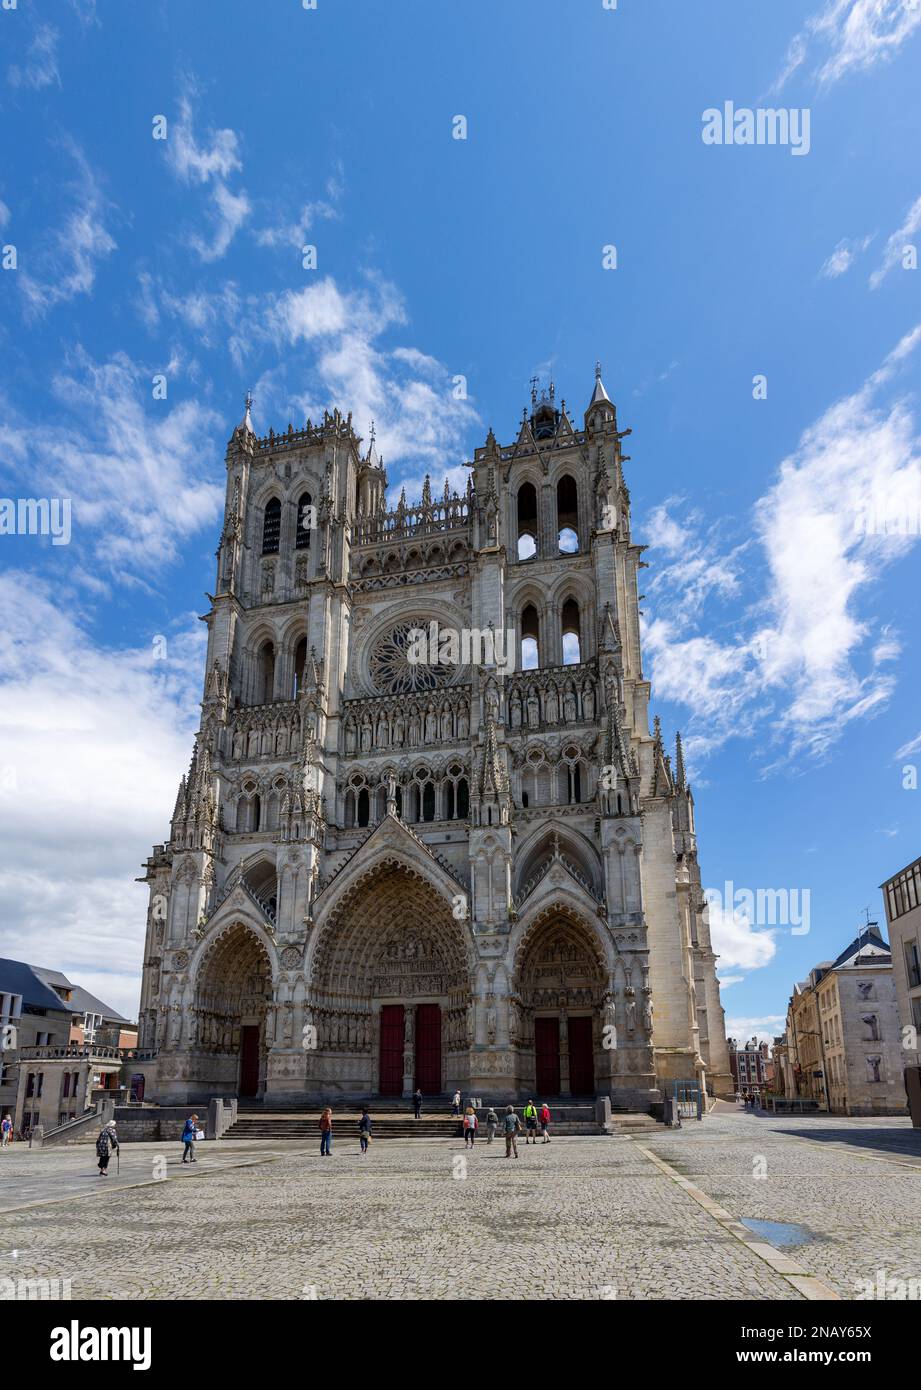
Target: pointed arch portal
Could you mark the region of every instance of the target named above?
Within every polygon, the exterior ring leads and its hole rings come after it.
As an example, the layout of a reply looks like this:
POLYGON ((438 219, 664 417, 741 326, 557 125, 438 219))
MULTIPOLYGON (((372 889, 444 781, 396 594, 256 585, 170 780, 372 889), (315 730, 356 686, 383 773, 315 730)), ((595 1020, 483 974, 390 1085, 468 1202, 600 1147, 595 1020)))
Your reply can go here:
POLYGON ((318 1031, 317 1074, 335 1079, 337 1089, 367 1094, 410 1095, 418 1086, 427 1095, 439 1094, 461 1073, 457 1070, 468 1045, 468 1009, 470 1002, 470 974, 463 923, 453 918, 452 905, 424 876, 393 858, 372 869, 337 905, 320 938, 311 974, 310 1002, 318 1031))
POLYGON ((517 996, 520 1002, 525 1056, 532 1061, 534 1090, 542 1097, 561 1095, 586 1096, 595 1094, 596 1051, 601 1042, 601 1014, 606 979, 603 958, 591 927, 566 911, 555 909, 541 916, 530 930, 518 951, 517 996))
POLYGON ((209 1073, 242 1097, 256 1097, 264 1091, 267 1045, 266 1026, 273 995, 271 964, 264 946, 255 934, 242 923, 236 923, 218 939, 199 967, 193 1001, 192 1035, 195 1049, 209 1060, 209 1073))

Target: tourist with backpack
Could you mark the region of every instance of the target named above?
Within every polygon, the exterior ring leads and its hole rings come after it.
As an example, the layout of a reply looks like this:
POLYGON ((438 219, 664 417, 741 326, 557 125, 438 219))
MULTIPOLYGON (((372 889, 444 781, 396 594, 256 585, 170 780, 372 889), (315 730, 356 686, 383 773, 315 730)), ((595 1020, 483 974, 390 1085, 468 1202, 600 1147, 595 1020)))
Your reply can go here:
POLYGON ((471 1149, 474 1145, 478 1123, 477 1115, 472 1105, 466 1106, 463 1122, 465 1149, 468 1145, 471 1149))
POLYGON ((486 1125, 487 1139, 487 1145, 493 1142, 499 1123, 498 1117, 494 1109, 490 1107, 487 1112, 485 1121, 486 1125))
POLYGON ((99 1176, 107 1176, 108 1166, 112 1151, 118 1152, 119 1148, 116 1133, 116 1125, 114 1120, 109 1122, 102 1130, 96 1141, 96 1151, 98 1159, 99 1176))
POLYGON ((526 1145, 531 1142, 536 1143, 537 1122, 538 1118, 537 1110, 534 1104, 533 1100, 529 1099, 523 1111, 526 1128, 526 1145))
POLYGON ((363 1155, 367 1154, 368 1146, 370 1141, 372 1124, 371 1117, 367 1107, 364 1107, 359 1122, 359 1133, 361 1153, 363 1155))
POLYGON ((504 1127, 506 1146, 506 1158, 510 1158, 513 1152, 516 1159, 519 1157, 517 1143, 517 1134, 522 1128, 520 1120, 512 1106, 507 1105, 504 1120, 504 1127))
POLYGON ((9 1146, 12 1139, 13 1127, 13 1123, 7 1111, 0 1122, 0 1148, 4 1149, 9 1146))
POLYGON ((551 1113, 545 1101, 541 1107, 539 1113, 540 1126, 542 1142, 550 1142, 549 1125, 550 1125, 551 1113))
POLYGON ((458 1089, 454 1094, 452 1105, 452 1112, 455 1117, 460 1115, 461 1111, 461 1094, 458 1089))
POLYGON ((321 1134, 321 1145, 320 1152, 321 1156, 331 1156, 332 1124, 332 1112, 330 1107, 325 1107, 320 1115, 319 1126, 321 1134))
POLYGON ((196 1162, 194 1148, 198 1133, 198 1115, 192 1114, 185 1122, 181 1137, 184 1147, 182 1160, 183 1164, 196 1162))
POLYGON ((417 1089, 414 1094, 413 1098, 414 1108, 414 1117, 417 1121, 421 1115, 423 1100, 423 1094, 421 1089, 417 1089))

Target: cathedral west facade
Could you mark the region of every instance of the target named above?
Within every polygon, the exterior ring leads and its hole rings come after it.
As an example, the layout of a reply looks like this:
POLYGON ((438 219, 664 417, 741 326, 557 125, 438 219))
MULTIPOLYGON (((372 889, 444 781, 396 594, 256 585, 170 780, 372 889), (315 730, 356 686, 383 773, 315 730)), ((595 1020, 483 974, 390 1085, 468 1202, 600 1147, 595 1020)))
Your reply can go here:
POLYGON ((282 1105, 460 1090, 497 1101, 529 1096, 610 1095, 613 1105, 645 1109, 675 1080, 703 1080, 711 1092, 731 1091, 729 1059, 697 857, 693 801, 678 740, 673 761, 649 720, 650 687, 642 671, 637 583, 644 547, 633 542, 618 419, 598 372, 581 427, 551 392, 533 396, 513 443, 500 446, 490 429, 461 494, 424 487, 421 502, 388 508, 384 464, 338 411, 301 430, 257 437, 248 411, 228 444, 226 505, 210 613, 202 716, 189 771, 179 789, 168 842, 155 848, 145 868, 150 894, 140 1016, 140 1046, 156 1050, 147 1096, 178 1103, 235 1095, 282 1105))

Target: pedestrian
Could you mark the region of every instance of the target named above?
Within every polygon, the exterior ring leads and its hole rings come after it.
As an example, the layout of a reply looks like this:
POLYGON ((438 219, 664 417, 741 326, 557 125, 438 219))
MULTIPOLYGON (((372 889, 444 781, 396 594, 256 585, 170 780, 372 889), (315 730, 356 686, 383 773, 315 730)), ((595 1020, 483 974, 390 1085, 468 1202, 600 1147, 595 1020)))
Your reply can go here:
POLYGON ((532 1099, 529 1099, 523 1111, 526 1128, 526 1145, 530 1142, 536 1143, 537 1124, 538 1116, 537 1110, 532 1099))
POLYGON ((417 1089, 414 1094, 413 1098, 414 1108, 414 1117, 417 1121, 419 1119, 422 1111, 423 1095, 421 1089, 417 1089))
POLYGON ((506 1146, 506 1159, 514 1153, 515 1158, 519 1158, 517 1143, 517 1134, 521 1129, 521 1122, 511 1105, 507 1105, 504 1120, 504 1126, 506 1146))
POLYGON ((458 1089, 454 1094, 452 1105, 452 1112, 455 1117, 461 1114, 461 1094, 458 1089))
POLYGON ((474 1146, 478 1122, 476 1113, 472 1105, 468 1105, 465 1110, 463 1124, 464 1131, 465 1147, 469 1145, 470 1149, 474 1146))
POLYGON ((359 1123, 359 1134, 361 1150, 362 1155, 366 1154, 371 1136, 372 1121, 367 1106, 364 1106, 359 1123))
POLYGON ((5 1149, 11 1142, 13 1130, 13 1121, 7 1111, 0 1122, 0 1148, 5 1149))
POLYGON ((319 1126, 321 1134, 321 1145, 320 1152, 321 1156, 331 1156, 332 1124, 332 1112, 330 1107, 325 1107, 320 1115, 319 1126))
POLYGON ((97 1138, 96 1149, 100 1176, 107 1176, 108 1166, 112 1151, 118 1152, 119 1147, 116 1132, 116 1124, 113 1119, 104 1127, 97 1138))
POLYGON ((487 1144, 491 1144, 495 1136, 498 1126, 498 1117, 494 1109, 490 1107, 487 1112, 486 1118, 487 1144))
POLYGON ((551 1115, 547 1102, 543 1102, 539 1114, 542 1142, 550 1142, 549 1128, 551 1115))
POLYGON ((197 1140, 198 1130, 198 1114, 192 1114, 185 1122, 181 1137, 184 1146, 182 1163, 195 1163, 194 1147, 197 1140))

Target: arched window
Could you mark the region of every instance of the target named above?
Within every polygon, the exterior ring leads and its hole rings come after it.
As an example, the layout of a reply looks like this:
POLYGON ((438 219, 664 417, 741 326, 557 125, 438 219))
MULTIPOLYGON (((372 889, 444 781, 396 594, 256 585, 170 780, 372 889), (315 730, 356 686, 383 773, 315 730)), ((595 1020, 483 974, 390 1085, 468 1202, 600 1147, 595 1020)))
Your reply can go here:
POLYGON ((533 557, 537 552, 538 517, 536 489, 532 483, 526 482, 519 488, 517 500, 518 542, 518 560, 525 560, 533 557))
POLYGON ((402 787, 398 785, 395 790, 396 813, 399 818, 403 819, 403 792, 402 787))
POLYGON ((455 782, 448 780, 445 785, 445 813, 446 819, 455 819, 455 782))
POLYGON ((251 831, 258 831, 261 826, 261 800, 259 795, 255 795, 252 800, 251 831))
POLYGON ((281 511, 281 504, 279 498, 272 498, 267 504, 264 513, 262 547, 262 554, 277 554, 279 550, 281 511))
POLYGON ((357 826, 364 827, 369 824, 370 812, 370 803, 369 792, 367 788, 363 788, 358 792, 357 807, 357 826))
POLYGON ((301 495, 298 502, 297 521, 295 535, 295 549, 305 549, 309 547, 310 543, 311 532, 315 524, 314 510, 310 493, 306 492, 301 495))
POLYGON ((433 782, 426 782, 423 789, 422 804, 422 817, 423 821, 433 821, 435 818, 435 788, 433 782))
POLYGON ((567 799, 570 804, 580 803, 582 799, 581 788, 581 776, 580 765, 577 761, 576 763, 567 765, 568 776, 567 799))
POLYGON ((535 669, 540 665, 539 642, 539 621, 537 611, 533 604, 528 604, 521 614, 521 651, 520 670, 535 669))
POLYGON ((581 660, 581 638, 579 606, 575 600, 570 598, 563 605, 561 617, 563 664, 579 664, 581 660))
POLYGON ((462 778, 456 783, 456 819, 467 819, 469 816, 469 794, 468 783, 466 779, 462 778))
POLYGON ((560 553, 576 553, 579 549, 578 524, 578 495, 576 483, 570 475, 564 475, 557 484, 557 508, 558 544, 560 553))
POLYGON ((255 697, 255 703, 259 704, 272 702, 274 695, 275 654, 274 644, 267 639, 259 649, 257 660, 257 673, 255 697))
POLYGON ((296 699, 302 691, 303 679, 307 653, 307 638, 305 637, 299 641, 295 650, 292 698, 296 699))

